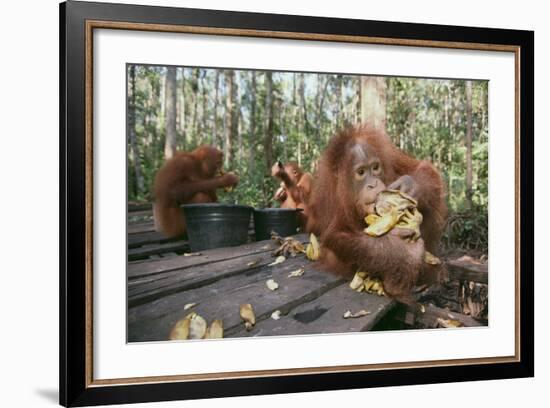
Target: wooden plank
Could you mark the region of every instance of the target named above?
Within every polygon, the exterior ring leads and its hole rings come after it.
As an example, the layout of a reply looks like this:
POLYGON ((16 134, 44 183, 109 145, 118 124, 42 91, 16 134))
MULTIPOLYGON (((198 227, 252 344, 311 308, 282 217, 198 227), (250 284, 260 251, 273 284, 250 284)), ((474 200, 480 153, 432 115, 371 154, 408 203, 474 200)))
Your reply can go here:
POLYGON ((440 308, 433 305, 424 305, 425 311, 423 314, 418 306, 408 306, 406 309, 405 322, 412 325, 413 324, 426 328, 434 328, 438 327, 437 319, 440 318, 446 320, 457 320, 462 323, 466 327, 470 327, 485 326, 485 325, 472 317, 440 308))
MULTIPOLYGON (((128 224, 127 234, 132 234, 148 232, 154 232, 155 230, 154 222, 152 219, 152 213, 150 214, 151 220, 135 221, 129 220, 128 224)), ((256 235, 252 221, 249 227, 248 235, 252 236, 256 235)), ((136 215, 133 213, 129 213, 128 216, 130 218, 136 215)), ((147 217, 145 216, 140 216, 140 218, 147 217)))
POLYGON ((182 252, 189 251, 189 246, 187 241, 174 241, 176 242, 171 242, 159 244, 155 244, 150 246, 143 246, 138 248, 128 249, 128 261, 138 260, 146 258, 152 255, 165 253, 170 252, 182 252))
POLYGON ((128 235, 128 248, 134 248, 145 245, 150 244, 155 244, 168 242, 176 240, 172 238, 168 238, 163 234, 159 232, 153 231, 151 232, 137 233, 128 235))
POLYGON ((157 341, 166 340, 173 325, 192 311, 196 311, 210 323, 213 319, 223 319, 226 338, 242 331, 243 324, 239 315, 239 304, 249 303, 253 305, 258 323, 269 318, 274 310, 289 311, 301 304, 313 300, 334 287, 341 284, 345 281, 332 274, 315 271, 312 263, 304 259, 291 258, 281 264, 270 267, 263 267, 218 280, 208 285, 163 297, 153 302, 130 308, 128 312, 128 341, 157 341), (288 278, 289 272, 298 268, 305 263, 305 274, 297 278, 288 278), (267 288, 266 280, 272 278, 280 284, 278 290, 272 291, 267 288), (192 309, 183 310, 184 304, 197 303, 192 309))
MULTIPOLYGON (((270 268, 266 266, 274 261, 270 250, 238 256, 231 256, 231 248, 225 248, 223 258, 216 261, 199 263, 194 259, 199 257, 180 257, 172 260, 183 262, 187 260, 189 264, 186 268, 182 268, 160 274, 147 275, 128 280, 128 299, 129 305, 133 306, 154 300, 164 296, 206 285, 221 279, 240 274, 250 274, 262 268, 270 268)), ((297 261, 298 265, 295 269, 308 263, 304 255, 294 258, 289 258, 285 263, 297 261)), ((207 253, 213 252, 205 250, 205 254, 200 257, 208 257, 207 253)), ((217 249, 215 255, 221 255, 217 249)), ((270 241, 264 241, 264 248, 266 243, 270 241)))
MULTIPOLYGON (((153 261, 144 261, 129 265, 128 270, 128 278, 132 279, 155 274, 193 267, 236 258, 247 255, 258 254, 270 252, 277 248, 276 242, 270 240, 251 243, 235 247, 218 248, 201 252, 199 256, 181 257, 167 260, 153 261)), ((303 243, 307 243, 309 239, 308 234, 300 234, 293 237, 303 243)))
POLYGON ((153 216, 153 212, 150 210, 139 210, 141 211, 136 211, 128 212, 127 216, 129 217, 127 218, 137 217, 146 218, 144 217, 152 218, 153 216))
POLYGON ((155 223, 147 221, 149 222, 137 223, 132 223, 128 224, 127 229, 127 233, 129 234, 133 234, 150 232, 154 232, 155 230, 154 224, 155 223))
POLYGON ((241 330, 233 337, 310 334, 359 332, 370 330, 387 312, 393 308, 396 302, 388 297, 363 292, 359 293, 349 288, 349 281, 337 287, 328 291, 321 296, 307 303, 302 304, 287 312, 285 310, 278 321, 271 318, 261 321, 251 331, 241 330), (343 318, 344 313, 349 310, 353 313, 362 310, 370 311, 368 315, 355 318, 343 318))
POLYGON ((478 264, 463 262, 454 260, 450 260, 446 262, 449 273, 449 278, 452 280, 468 281, 472 281, 480 283, 488 284, 488 264, 478 264))
POLYGON ((128 205, 128 212, 132 212, 139 211, 147 210, 152 211, 152 203, 146 202, 129 202, 128 205))

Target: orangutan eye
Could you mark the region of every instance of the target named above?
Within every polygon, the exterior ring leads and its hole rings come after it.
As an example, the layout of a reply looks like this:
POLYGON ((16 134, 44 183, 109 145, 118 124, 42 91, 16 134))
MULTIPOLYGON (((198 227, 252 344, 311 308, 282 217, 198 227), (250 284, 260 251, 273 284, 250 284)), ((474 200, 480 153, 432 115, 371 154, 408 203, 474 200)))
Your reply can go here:
POLYGON ((357 169, 355 174, 357 179, 362 179, 366 174, 366 169, 363 167, 361 167, 357 169))
POLYGON ((371 170, 374 172, 376 172, 380 171, 380 163, 376 162, 372 165, 371 170))

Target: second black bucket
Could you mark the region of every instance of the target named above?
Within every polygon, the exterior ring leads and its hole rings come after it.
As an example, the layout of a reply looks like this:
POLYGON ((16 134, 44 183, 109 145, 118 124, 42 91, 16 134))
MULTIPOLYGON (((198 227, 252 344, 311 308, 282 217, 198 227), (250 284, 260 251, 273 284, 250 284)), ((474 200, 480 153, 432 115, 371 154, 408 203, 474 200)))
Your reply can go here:
POLYGON ((188 204, 182 206, 185 215, 190 248, 194 252, 214 248, 235 246, 247 243, 252 207, 241 205, 213 203, 206 204, 188 204))
POLYGON ((298 210, 294 209, 280 208, 267 208, 263 209, 254 209, 254 224, 256 241, 270 239, 272 230, 282 237, 284 237, 296 234, 299 226, 298 217, 298 210))

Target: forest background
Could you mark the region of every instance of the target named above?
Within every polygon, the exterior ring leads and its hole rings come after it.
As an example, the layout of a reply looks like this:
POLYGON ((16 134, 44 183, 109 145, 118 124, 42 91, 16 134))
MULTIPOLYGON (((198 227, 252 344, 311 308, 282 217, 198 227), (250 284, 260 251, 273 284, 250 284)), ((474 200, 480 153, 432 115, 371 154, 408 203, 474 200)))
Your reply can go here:
POLYGON ((277 206, 272 197, 279 183, 270 176, 269 169, 276 160, 297 162, 306 171, 315 172, 317 160, 332 135, 345 126, 366 123, 385 130, 396 146, 416 158, 430 160, 442 172, 447 188, 447 197, 450 213, 443 243, 446 250, 473 250, 486 253, 488 244, 488 82, 482 81, 326 74, 142 65, 127 65, 128 201, 152 201, 152 185, 156 171, 176 151, 189 151, 202 144, 212 144, 224 152, 224 169, 236 172, 240 177, 239 186, 231 192, 219 191, 219 201, 245 204, 257 207, 277 206))

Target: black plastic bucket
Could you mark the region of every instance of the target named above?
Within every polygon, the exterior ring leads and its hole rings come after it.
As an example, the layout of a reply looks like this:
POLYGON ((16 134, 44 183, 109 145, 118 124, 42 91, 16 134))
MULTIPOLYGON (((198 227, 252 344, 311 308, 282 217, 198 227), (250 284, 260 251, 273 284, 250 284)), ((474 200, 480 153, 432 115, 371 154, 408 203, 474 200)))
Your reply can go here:
POLYGON ((214 248, 235 246, 247 243, 252 207, 242 205, 211 203, 205 204, 192 204, 182 205, 186 221, 190 248, 194 252, 214 248))
POLYGON ((298 215, 299 210, 295 209, 281 208, 267 208, 263 209, 254 209, 254 217, 255 237, 257 241, 270 239, 272 230, 282 237, 286 237, 291 235, 295 235, 299 226, 298 215))

